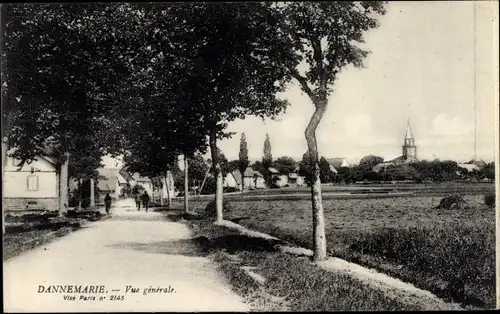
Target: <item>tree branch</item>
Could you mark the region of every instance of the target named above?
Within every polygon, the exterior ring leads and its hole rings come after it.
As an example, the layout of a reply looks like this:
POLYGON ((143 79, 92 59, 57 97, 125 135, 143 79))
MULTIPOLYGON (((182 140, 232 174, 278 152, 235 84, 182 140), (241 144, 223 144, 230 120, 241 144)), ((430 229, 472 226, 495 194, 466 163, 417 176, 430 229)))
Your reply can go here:
POLYGON ((307 82, 307 79, 299 74, 297 70, 295 70, 292 72, 292 76, 301 84, 302 88, 303 91, 307 93, 310 98, 314 101, 314 98, 315 96, 313 92, 309 86, 307 82))

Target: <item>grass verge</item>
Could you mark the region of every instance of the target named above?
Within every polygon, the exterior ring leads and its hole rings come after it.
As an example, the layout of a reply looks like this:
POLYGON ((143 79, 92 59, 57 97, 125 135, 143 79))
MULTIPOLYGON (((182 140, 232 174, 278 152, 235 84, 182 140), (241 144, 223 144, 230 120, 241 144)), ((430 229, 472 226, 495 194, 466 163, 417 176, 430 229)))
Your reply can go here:
POLYGON ((5 261, 19 255, 24 252, 49 243, 74 231, 79 230, 86 221, 93 221, 101 219, 107 216, 97 215, 90 212, 83 215, 79 214, 79 217, 74 216, 70 217, 59 217, 52 213, 46 213, 19 215, 7 215, 5 220, 6 224, 6 232, 3 236, 3 260, 5 261))
POLYGON ((71 232, 79 229, 79 227, 73 226, 70 227, 66 226, 55 231, 50 229, 34 230, 19 233, 5 234, 3 238, 3 259, 4 261, 19 255, 24 252, 35 248, 42 245, 46 244, 71 232))
MULTIPOLYGON (((468 209, 445 210, 436 208, 441 197, 424 197, 407 197, 380 199, 324 200, 326 227, 326 235, 329 254, 379 271, 413 284, 419 288, 430 291, 448 301, 458 303, 465 307, 486 309, 495 307, 495 211, 485 207, 482 196, 466 196, 469 203, 475 205, 468 209)), ((312 248, 312 218, 310 201, 271 200, 251 201, 234 201, 228 199, 232 209, 231 213, 225 214, 226 219, 240 217, 237 222, 245 227, 265 233, 306 248, 312 248)), ((208 202, 200 202, 197 208, 204 208, 208 202)))
MULTIPOLYGON (((405 228, 381 228, 363 231, 355 230, 349 231, 327 230, 329 254, 367 267, 376 269, 389 275, 414 284, 418 288, 430 291, 443 299, 459 303, 467 307, 495 308, 495 251, 494 224, 466 225, 458 223, 444 224, 433 224, 412 226, 405 228)), ((252 222, 245 225, 250 228, 308 248, 312 248, 312 230, 295 230, 277 227, 271 224, 262 222, 252 222)))
POLYGON ((205 238, 212 258, 216 261, 235 291, 245 299, 255 311, 364 311, 371 311, 384 310, 388 311, 411 310, 420 310, 415 306, 402 303, 401 300, 391 298, 376 288, 367 285, 345 274, 324 271, 310 262, 308 258, 298 258, 272 249, 266 244, 267 240, 253 238, 244 240, 239 232, 232 229, 213 225, 212 221, 202 220, 191 220, 186 222, 197 238, 205 238), (249 276, 241 267, 250 267, 257 273, 266 279, 265 284, 260 284, 249 276))

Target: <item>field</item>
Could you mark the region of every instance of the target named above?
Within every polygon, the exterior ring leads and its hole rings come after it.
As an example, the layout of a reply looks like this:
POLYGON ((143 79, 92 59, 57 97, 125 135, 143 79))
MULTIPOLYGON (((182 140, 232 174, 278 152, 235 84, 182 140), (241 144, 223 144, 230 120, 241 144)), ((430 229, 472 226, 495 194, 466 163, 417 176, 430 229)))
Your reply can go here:
MULTIPOLYGON (((329 255, 340 257, 378 270, 411 283, 420 288, 428 290, 443 298, 474 307, 485 308, 494 308, 495 288, 495 265, 494 210, 483 205, 482 195, 471 195, 466 198, 472 206, 468 209, 456 210, 435 209, 442 197, 428 196, 363 199, 328 199, 323 202, 325 213, 327 238, 329 255)), ((225 218, 242 218, 239 223, 252 229, 261 231, 308 248, 312 248, 312 221, 311 204, 309 200, 289 200, 285 197, 281 200, 230 200, 234 210, 225 218)), ((201 200, 195 205, 200 212, 207 204, 207 200, 201 200)))

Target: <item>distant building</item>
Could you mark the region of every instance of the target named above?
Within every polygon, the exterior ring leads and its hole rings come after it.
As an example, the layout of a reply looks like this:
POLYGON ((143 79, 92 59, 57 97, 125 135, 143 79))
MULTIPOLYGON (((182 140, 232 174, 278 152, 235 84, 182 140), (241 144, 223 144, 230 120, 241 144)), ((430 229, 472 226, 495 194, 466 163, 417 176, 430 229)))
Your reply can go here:
POLYGON ((402 147, 402 156, 404 161, 408 163, 412 162, 417 161, 417 148, 414 142, 413 134, 412 134, 410 125, 408 119, 407 125, 406 136, 405 134, 404 144, 402 147))
POLYGON ((299 175, 296 173, 290 173, 288 176, 288 184, 292 186, 300 186, 304 185, 305 179, 304 177, 299 175))
POLYGON ((243 185, 245 189, 264 188, 266 187, 265 181, 263 176, 259 171, 254 171, 251 167, 247 167, 244 173, 243 180, 239 170, 235 170, 225 176, 224 181, 224 186, 229 187, 234 187, 242 191, 243 185))
POLYGON ((122 193, 122 189, 126 186, 128 182, 124 176, 121 173, 120 169, 114 168, 98 168, 97 170, 100 176, 104 177, 99 179, 97 185, 99 192, 97 200, 102 203, 106 194, 109 193, 113 199, 118 199, 122 193))
POLYGON ((461 168, 465 169, 469 172, 471 172, 475 170, 480 170, 480 167, 475 164, 469 164, 461 163, 457 164, 459 168, 461 168))
MULTIPOLYGON (((417 156, 417 146, 415 145, 415 141, 412 133, 410 125, 408 119, 406 132, 402 149, 402 155, 391 160, 384 161, 380 167, 385 167, 391 164, 395 166, 414 162, 418 161, 417 156)), ((377 172, 381 169, 376 168, 377 172)), ((378 165, 374 166, 377 167, 378 165)))
POLYGON ((350 167, 345 158, 328 158, 327 160, 329 164, 330 168, 330 169, 333 173, 337 174, 339 169, 343 167, 350 167))
POLYGON ((484 168, 487 164, 482 160, 472 160, 464 164, 472 164, 477 166, 480 170, 484 168))
POLYGON ((377 173, 381 171, 386 169, 386 168, 391 166, 395 166, 395 163, 393 162, 385 162, 378 164, 372 168, 372 171, 377 173))
POLYGON ((224 177, 223 184, 224 187, 228 187, 235 188, 241 191, 242 190, 241 179, 241 174, 239 170, 235 170, 231 172, 230 172, 224 177))
POLYGON ((132 179, 130 182, 131 187, 133 188, 134 185, 139 185, 143 187, 146 192, 150 195, 150 198, 153 194, 153 184, 150 178, 141 176, 137 173, 135 173, 132 175, 132 179))

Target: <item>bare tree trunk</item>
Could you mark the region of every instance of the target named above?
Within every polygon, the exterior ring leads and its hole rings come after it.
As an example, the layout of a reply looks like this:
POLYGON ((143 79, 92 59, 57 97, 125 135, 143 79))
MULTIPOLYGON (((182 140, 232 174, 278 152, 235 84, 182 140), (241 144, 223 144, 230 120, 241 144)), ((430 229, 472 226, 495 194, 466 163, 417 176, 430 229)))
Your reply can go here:
POLYGON ((160 189, 160 206, 164 206, 164 197, 163 193, 164 187, 166 190, 166 182, 162 182, 160 189))
POLYGON ((90 203, 89 205, 91 209, 95 207, 95 200, 94 183, 94 179, 92 178, 90 178, 90 203))
POLYGON ((189 212, 188 197, 189 192, 188 175, 188 159, 186 155, 184 155, 184 172, 185 176, 184 187, 184 209, 187 214, 189 212))
POLYGON ((78 181, 79 200, 78 205, 78 210, 81 210, 82 208, 82 183, 80 178, 78 181))
POLYGON ((323 99, 319 100, 315 103, 316 109, 311 118, 305 132, 305 136, 309 151, 311 166, 314 170, 311 185, 312 208, 313 214, 313 239, 314 261, 320 261, 326 259, 326 247, 325 224, 321 193, 321 186, 318 151, 316 137, 316 130, 326 109, 327 101, 326 97, 323 99))
POLYGON ((244 176, 244 172, 241 172, 240 170, 242 181, 241 186, 241 190, 244 191, 245 187, 244 176))
POLYGON ((152 202, 151 200, 150 204, 155 202, 155 197, 154 195, 155 187, 152 181, 151 183, 151 189, 152 187, 151 194, 151 198, 152 202))
POLYGON ((68 172, 69 158, 70 154, 66 151, 63 156, 64 156, 64 160, 62 166, 61 164, 60 177, 60 188, 59 211, 59 215, 62 216, 66 211, 68 207, 68 172))
MULTIPOLYGON (((8 148, 7 143, 3 138, 2 141, 2 202, 3 204, 4 195, 5 175, 5 164, 7 157, 7 152, 8 148)), ((5 214, 4 209, 5 207, 2 203, 2 231, 4 235, 5 233, 5 214)))
POLYGON ((167 199, 167 208, 169 208, 171 207, 172 197, 170 189, 170 175, 169 177, 170 171, 167 170, 166 173, 166 177, 165 182, 166 180, 167 199))
POLYGON ((217 140, 215 127, 211 132, 209 140, 211 153, 214 172, 214 175, 216 179, 215 204, 216 213, 216 217, 215 224, 222 224, 223 220, 223 185, 222 174, 219 159, 217 145, 216 140, 217 140))

